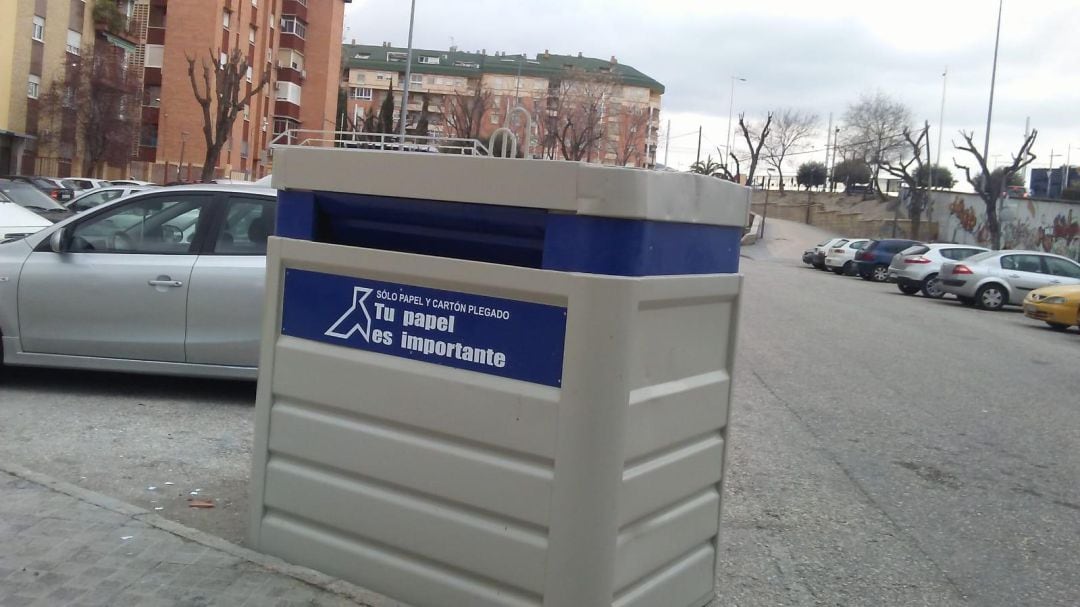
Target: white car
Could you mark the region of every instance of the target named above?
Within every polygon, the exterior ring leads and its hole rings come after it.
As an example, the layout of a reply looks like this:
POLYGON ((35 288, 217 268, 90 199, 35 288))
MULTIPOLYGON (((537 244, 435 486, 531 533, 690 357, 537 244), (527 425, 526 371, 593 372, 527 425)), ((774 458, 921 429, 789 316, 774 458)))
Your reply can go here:
POLYGON ((63 187, 73 190, 77 193, 90 190, 97 189, 111 185, 109 181, 100 179, 82 178, 66 178, 58 180, 63 187))
POLYGON ((153 186, 157 185, 151 182, 131 179, 122 179, 120 180, 110 180, 109 183, 110 185, 121 186, 153 186))
POLYGON ((824 262, 825 268, 837 274, 844 275, 849 275, 854 273, 854 256, 872 241, 868 239, 851 239, 842 244, 831 247, 827 250, 824 262))
POLYGON ((25 237, 35 233, 44 228, 53 225, 51 221, 13 202, 0 192, 0 243, 11 240, 25 237))
POLYGON ((126 197, 136 192, 144 191, 149 188, 142 186, 108 186, 82 193, 66 204, 69 210, 78 213, 95 207, 110 201, 126 197))

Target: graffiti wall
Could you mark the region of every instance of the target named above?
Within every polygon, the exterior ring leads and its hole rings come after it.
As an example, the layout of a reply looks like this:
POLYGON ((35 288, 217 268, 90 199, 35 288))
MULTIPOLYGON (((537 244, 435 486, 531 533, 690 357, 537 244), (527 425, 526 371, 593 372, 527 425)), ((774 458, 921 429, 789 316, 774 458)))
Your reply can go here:
MULTIPOLYGON (((1062 255, 1080 261, 1080 203, 1031 199, 1005 199, 1002 204, 1002 244, 1004 248, 1038 250, 1062 255)), ((978 195, 952 192, 938 192, 932 194, 928 216, 938 225, 936 241, 990 246, 991 237, 985 221, 985 205, 978 195)))

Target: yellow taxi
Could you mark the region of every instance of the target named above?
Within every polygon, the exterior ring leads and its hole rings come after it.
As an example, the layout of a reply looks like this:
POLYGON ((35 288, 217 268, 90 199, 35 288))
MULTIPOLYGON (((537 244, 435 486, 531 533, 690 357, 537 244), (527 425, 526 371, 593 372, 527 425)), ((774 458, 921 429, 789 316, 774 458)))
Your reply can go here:
POLYGON ((1080 323, 1080 285, 1064 285, 1040 288, 1031 291, 1023 301, 1023 311, 1027 317, 1045 322, 1053 329, 1063 331, 1080 323))

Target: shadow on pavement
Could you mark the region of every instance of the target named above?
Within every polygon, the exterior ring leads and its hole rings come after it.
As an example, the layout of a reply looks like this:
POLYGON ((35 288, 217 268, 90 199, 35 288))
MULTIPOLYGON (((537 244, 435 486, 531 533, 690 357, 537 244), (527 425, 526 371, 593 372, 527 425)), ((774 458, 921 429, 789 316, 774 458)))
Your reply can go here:
POLYGON ((0 386, 13 389, 29 389, 41 393, 111 396, 119 395, 148 398, 204 400, 212 398, 216 403, 252 406, 255 402, 256 382, 106 372, 6 366, 1 372, 0 386))

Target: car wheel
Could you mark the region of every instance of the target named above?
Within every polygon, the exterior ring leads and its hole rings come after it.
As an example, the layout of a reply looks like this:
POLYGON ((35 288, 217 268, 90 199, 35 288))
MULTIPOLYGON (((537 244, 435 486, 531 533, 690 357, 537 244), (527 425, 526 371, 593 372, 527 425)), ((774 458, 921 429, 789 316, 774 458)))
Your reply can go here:
POLYGON ((915 285, 908 283, 904 283, 898 282, 897 285, 898 289, 905 295, 913 295, 920 291, 921 287, 919 285, 915 285))
POLYGON ((930 298, 939 299, 943 297, 945 293, 940 284, 940 281, 937 274, 933 274, 924 279, 921 290, 924 296, 930 298))
POLYGON ((841 267, 842 268, 831 268, 831 270, 834 274, 839 275, 843 275, 846 273, 845 268, 841 267))
POLYGON ((1046 323, 1051 330, 1062 332, 1067 331, 1070 325, 1059 323, 1051 322, 1047 321, 1046 323))
POLYGON ((886 282, 888 279, 888 267, 883 264, 878 264, 873 267, 871 277, 873 281, 878 282, 886 282))
POLYGON ((843 265, 842 269, 844 275, 853 275, 853 262, 849 261, 843 265))
POLYGON ((995 284, 988 284, 980 288, 977 293, 975 300, 977 305, 982 309, 990 311, 997 311, 1004 307, 1008 300, 1008 296, 1007 292, 1002 286, 995 284))

